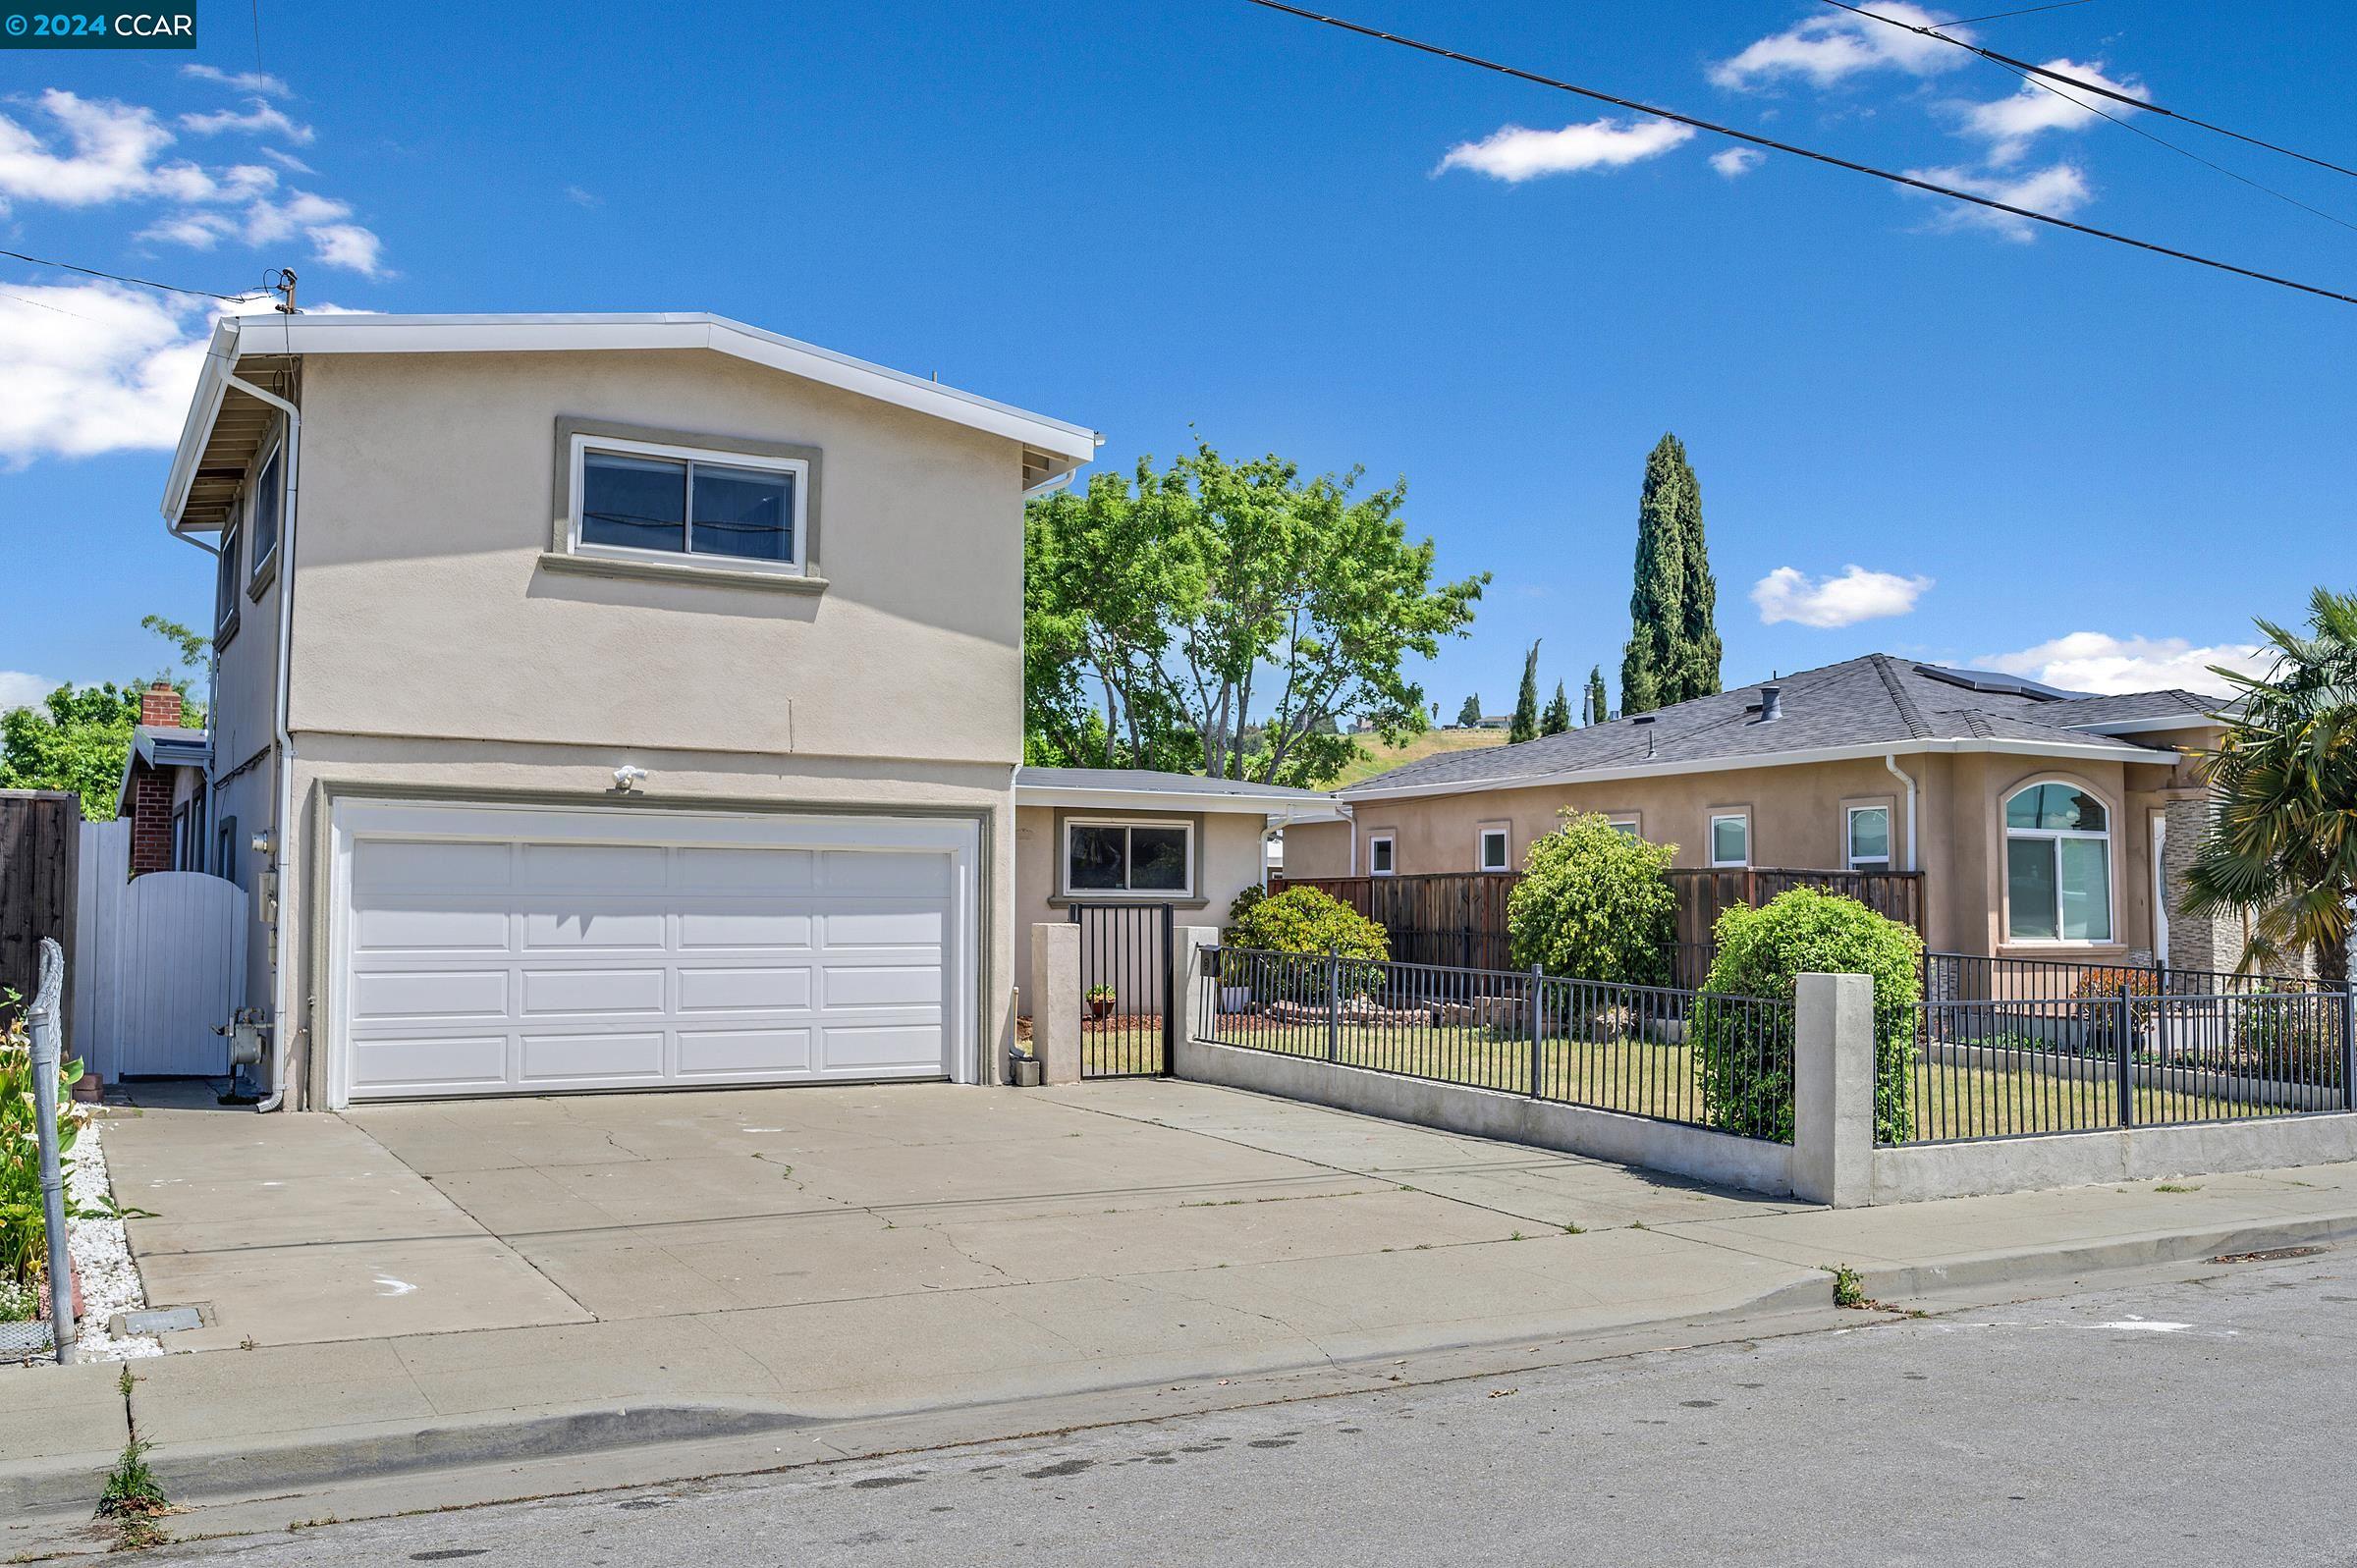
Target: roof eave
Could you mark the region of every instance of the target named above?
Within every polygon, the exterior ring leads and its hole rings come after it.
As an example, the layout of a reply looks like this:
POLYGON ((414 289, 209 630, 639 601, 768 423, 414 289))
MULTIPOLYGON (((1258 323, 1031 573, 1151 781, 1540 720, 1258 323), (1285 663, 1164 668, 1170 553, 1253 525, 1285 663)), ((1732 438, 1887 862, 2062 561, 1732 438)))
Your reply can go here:
POLYGON ((1016 805, 1126 811, 1159 810, 1213 814, 1250 814, 1288 823, 1300 823, 1344 820, 1348 809, 1331 796, 1288 797, 1205 791, 1018 784, 1014 788, 1016 805))
POLYGON ((197 385, 176 448, 159 511, 176 533, 201 455, 217 417, 237 356, 239 318, 225 317, 217 321, 206 348, 197 385))
POLYGON ((1865 759, 1889 755, 1985 753, 2055 757, 2071 760, 2165 764, 2174 761, 2172 753, 2142 747, 1973 737, 1934 737, 1751 755, 1678 761, 1665 761, 1385 788, 1353 788, 1338 792, 1345 804, 1493 790, 1552 786, 1865 759))

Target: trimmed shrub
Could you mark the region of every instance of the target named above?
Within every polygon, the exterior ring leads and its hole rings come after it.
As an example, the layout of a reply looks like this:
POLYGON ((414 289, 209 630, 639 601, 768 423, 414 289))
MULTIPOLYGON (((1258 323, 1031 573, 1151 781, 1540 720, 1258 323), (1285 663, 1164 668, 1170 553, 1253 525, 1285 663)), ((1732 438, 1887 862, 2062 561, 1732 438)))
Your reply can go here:
POLYGON ((1346 958, 1383 960, 1390 955, 1386 929, 1325 892, 1310 887, 1295 887, 1255 901, 1236 918, 1225 934, 1226 946, 1280 952, 1324 954, 1334 948, 1346 958))
POLYGON ((1246 886, 1238 892, 1232 901, 1227 913, 1226 926, 1233 927, 1270 895, 1263 885, 1255 883, 1246 886))
MULTIPOLYGON (((1714 928, 1718 950, 1705 990, 1713 994, 1792 1001, 1802 973, 1862 973, 1873 979, 1876 1073, 1875 1121, 1878 1142, 1901 1143, 1913 1136, 1911 1094, 1915 1008, 1920 997, 1921 940, 1911 928, 1878 914, 1853 898, 1795 888, 1760 908, 1730 907, 1714 928)), ((1793 1042, 1789 1031, 1754 1009, 1703 1000, 1695 1007, 1693 1032, 1704 1104, 1714 1126, 1789 1143, 1794 1121, 1793 1042)))
POLYGON ((1529 845, 1523 877, 1510 893, 1507 915, 1511 963, 1519 970, 1536 964, 1548 974, 1606 983, 1665 985, 1672 976, 1676 896, 1668 875, 1674 846, 1651 844, 1613 828, 1604 817, 1565 811, 1562 826, 1529 845))
POLYGON ((2188 1054, 2198 1063, 2265 1080, 2336 1087, 2341 1078, 2338 1005, 2329 1005, 2317 994, 2288 991, 2271 984, 2261 986, 2229 1003, 2234 1021, 2232 1053, 2224 1063, 2201 1060, 2202 1052, 2188 1054))

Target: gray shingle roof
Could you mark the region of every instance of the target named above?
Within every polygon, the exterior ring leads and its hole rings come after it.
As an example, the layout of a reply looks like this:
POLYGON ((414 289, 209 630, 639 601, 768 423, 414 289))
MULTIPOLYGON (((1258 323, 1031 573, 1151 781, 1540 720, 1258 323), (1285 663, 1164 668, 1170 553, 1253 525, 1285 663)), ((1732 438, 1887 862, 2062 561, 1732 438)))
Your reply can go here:
POLYGON ((2069 727, 2206 710, 2212 703, 2183 691, 2106 697, 2061 692, 1996 676, 1943 670, 1877 653, 1770 681, 1781 689, 1779 720, 1762 723, 1758 682, 1639 716, 1503 747, 1448 753, 1407 764, 1339 792, 1346 799, 1375 790, 1493 783, 1656 764, 1718 763, 1835 748, 1940 739, 2028 740, 2115 751, 2127 759, 2158 760, 2171 753, 2069 727))

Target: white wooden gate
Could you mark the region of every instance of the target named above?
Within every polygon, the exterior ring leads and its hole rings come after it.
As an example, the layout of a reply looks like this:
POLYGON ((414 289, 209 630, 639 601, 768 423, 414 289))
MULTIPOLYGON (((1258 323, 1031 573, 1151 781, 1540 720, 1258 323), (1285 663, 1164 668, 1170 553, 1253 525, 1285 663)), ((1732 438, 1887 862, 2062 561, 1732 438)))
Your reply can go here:
POLYGON ((225 879, 196 872, 157 872, 127 880, 131 823, 120 821, 83 826, 78 891, 76 1004, 69 1049, 109 1080, 141 1075, 221 1075, 227 1071, 227 1041, 214 1032, 243 1001, 248 919, 247 893, 225 879))

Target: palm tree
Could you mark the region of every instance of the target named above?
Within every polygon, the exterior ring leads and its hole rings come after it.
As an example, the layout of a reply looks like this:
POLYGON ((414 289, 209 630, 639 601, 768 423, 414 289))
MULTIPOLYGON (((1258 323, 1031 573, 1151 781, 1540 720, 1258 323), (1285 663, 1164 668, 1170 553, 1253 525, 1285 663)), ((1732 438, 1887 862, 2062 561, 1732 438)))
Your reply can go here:
POLYGON ((2312 595, 2307 635, 2259 620, 2274 658, 2264 676, 2218 670, 2239 692, 2238 702, 2217 718, 2227 728, 2218 747, 2204 756, 2216 804, 2211 826, 2188 872, 2184 909, 2192 914, 2239 913, 2251 935, 2237 972, 2288 967, 2304 952, 2314 952, 2319 977, 2336 985, 2348 981, 2353 900, 2357 900, 2357 596, 2318 588, 2312 595))

